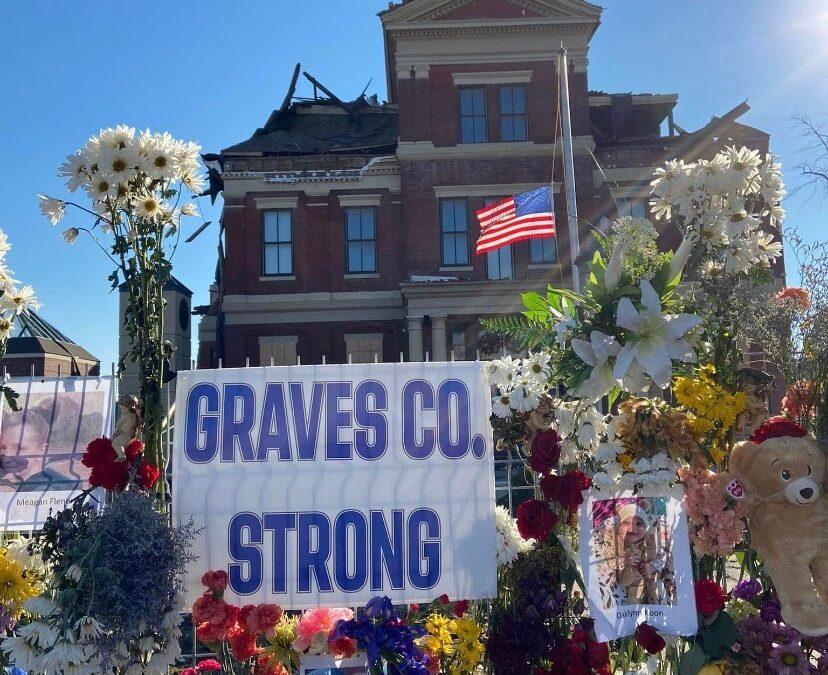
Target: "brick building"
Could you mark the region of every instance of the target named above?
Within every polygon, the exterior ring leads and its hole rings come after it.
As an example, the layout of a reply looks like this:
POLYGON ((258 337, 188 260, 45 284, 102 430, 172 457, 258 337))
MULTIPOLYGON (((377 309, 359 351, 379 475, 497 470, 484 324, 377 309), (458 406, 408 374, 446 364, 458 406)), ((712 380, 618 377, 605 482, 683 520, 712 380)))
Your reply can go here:
POLYGON ((766 151, 768 135, 735 122, 745 105, 689 134, 673 122, 677 94, 611 94, 589 90, 589 54, 590 42, 600 22, 600 8, 582 0, 406 0, 379 14, 386 48, 388 104, 371 97, 344 102, 314 80, 315 98, 293 100, 295 77, 284 103, 250 139, 224 149, 220 156, 224 203, 222 219, 224 239, 209 306, 201 308, 199 366, 278 364, 385 360, 467 358, 479 347, 480 318, 520 310, 520 292, 571 283, 565 196, 560 188, 561 144, 556 125, 559 45, 568 49, 573 144, 582 251, 590 251, 590 226, 621 211, 644 216, 652 168, 675 155, 694 159, 735 141, 766 151), (549 183, 553 176, 558 238, 520 243, 483 257, 473 255, 479 230, 473 212, 489 201, 549 183))

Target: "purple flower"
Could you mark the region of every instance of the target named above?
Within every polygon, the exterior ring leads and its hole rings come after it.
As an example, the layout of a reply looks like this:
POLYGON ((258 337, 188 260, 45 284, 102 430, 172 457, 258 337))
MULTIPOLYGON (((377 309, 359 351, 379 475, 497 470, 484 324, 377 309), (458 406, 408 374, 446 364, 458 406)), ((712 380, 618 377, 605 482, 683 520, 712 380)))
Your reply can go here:
POLYGON ((757 616, 747 616, 738 623, 738 633, 741 646, 741 652, 761 664, 770 652, 772 636, 770 626, 757 616))
POLYGON ((749 600, 759 595, 762 591, 762 587, 761 582, 757 579, 739 581, 731 592, 731 597, 745 600, 749 600))
POLYGON ((781 621, 782 619, 779 602, 773 600, 766 600, 762 602, 760 609, 760 615, 762 619, 769 622, 774 621, 781 621))
POLYGON ((392 618, 394 611, 391 600, 386 596, 376 596, 367 602, 364 612, 366 617, 373 618, 384 618, 388 619, 392 618))
POLYGON ((798 643, 787 643, 777 646, 772 650, 769 658, 768 665, 779 675, 809 675, 810 669, 810 665, 807 658, 798 643))

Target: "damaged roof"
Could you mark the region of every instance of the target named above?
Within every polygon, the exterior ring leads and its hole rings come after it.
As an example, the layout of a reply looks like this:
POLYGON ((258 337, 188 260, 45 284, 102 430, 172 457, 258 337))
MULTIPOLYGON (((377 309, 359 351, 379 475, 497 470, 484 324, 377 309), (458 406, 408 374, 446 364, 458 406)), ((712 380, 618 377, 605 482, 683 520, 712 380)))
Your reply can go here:
POLYGON ((360 97, 353 101, 345 102, 329 99, 320 99, 293 102, 285 109, 274 112, 263 128, 259 129, 247 140, 224 149, 221 155, 311 155, 331 153, 364 154, 394 153, 398 137, 398 113, 397 106, 377 103, 375 98, 360 97))

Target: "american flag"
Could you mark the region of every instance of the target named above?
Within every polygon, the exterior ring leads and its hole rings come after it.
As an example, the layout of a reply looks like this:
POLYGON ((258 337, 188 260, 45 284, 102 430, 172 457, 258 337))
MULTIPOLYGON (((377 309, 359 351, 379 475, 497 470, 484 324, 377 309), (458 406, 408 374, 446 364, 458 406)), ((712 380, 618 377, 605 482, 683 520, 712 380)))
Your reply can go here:
POLYGON ((476 211, 481 230, 476 249, 476 254, 482 254, 512 243, 530 239, 556 236, 555 221, 551 186, 545 186, 525 192, 513 197, 506 198, 476 211))

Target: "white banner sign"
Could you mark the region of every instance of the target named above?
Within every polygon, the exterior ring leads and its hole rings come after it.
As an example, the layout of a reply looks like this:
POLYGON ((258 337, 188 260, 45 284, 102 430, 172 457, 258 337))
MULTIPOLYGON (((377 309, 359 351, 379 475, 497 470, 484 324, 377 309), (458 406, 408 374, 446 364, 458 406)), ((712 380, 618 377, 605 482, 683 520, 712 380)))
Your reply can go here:
POLYGON ((90 470, 80 462, 88 442, 110 433, 112 422, 112 379, 108 377, 70 377, 57 379, 13 379, 7 383, 19 394, 17 404, 20 410, 14 412, 3 399, 0 423, 0 530, 29 530, 39 528, 50 514, 62 510, 72 498, 88 487, 90 470))
POLYGON ((192 549, 197 557, 185 578, 187 606, 206 590, 199 583, 202 571, 224 569, 229 575, 228 601, 277 603, 288 609, 360 605, 379 594, 401 603, 426 602, 444 593, 454 600, 493 597, 496 593, 493 457, 489 391, 479 362, 305 366, 186 371, 178 374, 173 472, 173 510, 178 523, 194 520, 201 529, 192 549))

